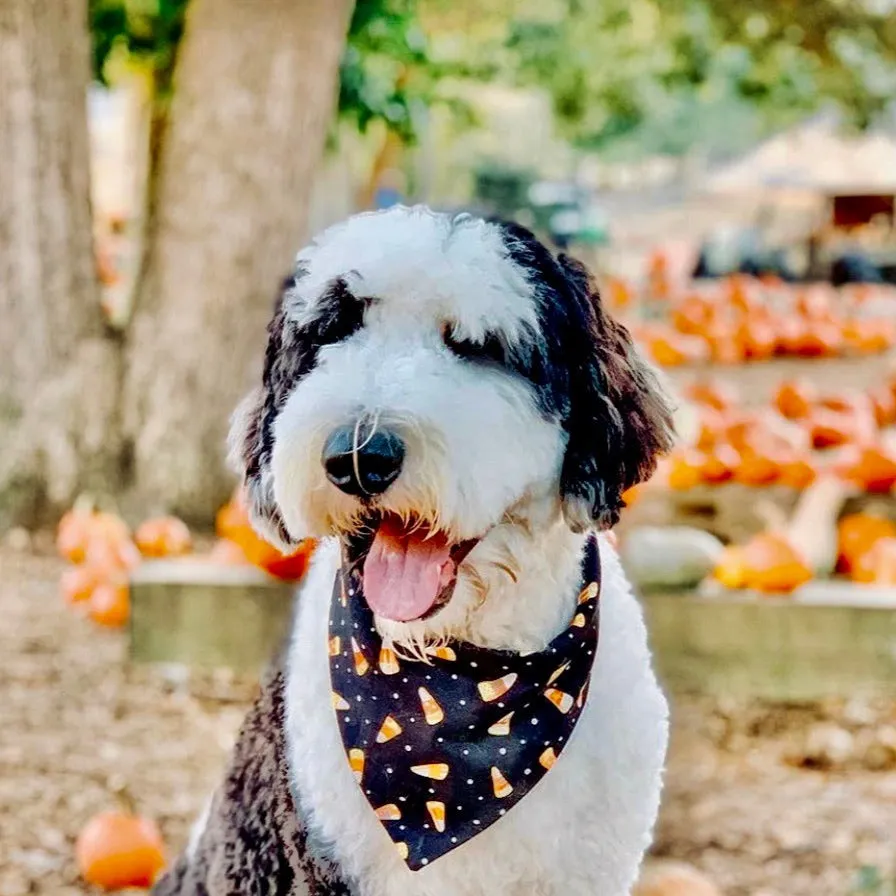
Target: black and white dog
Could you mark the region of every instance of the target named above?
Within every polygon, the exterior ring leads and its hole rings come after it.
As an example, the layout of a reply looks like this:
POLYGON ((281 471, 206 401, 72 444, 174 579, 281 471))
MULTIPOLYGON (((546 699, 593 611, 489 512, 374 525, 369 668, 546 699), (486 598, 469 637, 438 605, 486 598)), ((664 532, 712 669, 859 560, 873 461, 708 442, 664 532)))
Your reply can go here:
POLYGON ((667 706, 652 672, 642 615, 608 541, 595 533, 615 525, 625 489, 647 477, 672 440, 671 410, 652 373, 633 348, 626 330, 608 317, 584 267, 565 256, 555 256, 522 227, 417 208, 359 215, 329 230, 298 256, 294 282, 280 300, 270 326, 263 382, 235 415, 231 442, 260 532, 286 549, 308 535, 323 539, 300 594, 289 650, 244 727, 227 777, 196 828, 190 847, 157 888, 163 894, 356 894, 360 896, 625 896, 633 884, 657 814, 667 736, 667 706))

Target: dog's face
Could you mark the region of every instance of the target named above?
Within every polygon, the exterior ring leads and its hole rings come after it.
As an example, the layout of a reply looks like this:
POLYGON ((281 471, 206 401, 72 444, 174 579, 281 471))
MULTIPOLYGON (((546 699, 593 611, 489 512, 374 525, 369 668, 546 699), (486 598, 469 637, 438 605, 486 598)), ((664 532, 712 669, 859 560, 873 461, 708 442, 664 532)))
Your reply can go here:
POLYGON ((380 617, 402 621, 431 617, 451 596, 458 567, 468 552, 496 525, 516 520, 531 524, 530 508, 565 518, 570 528, 609 527, 618 520, 623 490, 648 476, 671 439, 670 412, 652 374, 633 351, 627 331, 607 318, 582 266, 552 254, 524 229, 465 216, 451 217, 420 209, 401 208, 356 217, 330 230, 298 256, 295 277, 281 298, 270 326, 263 382, 235 414, 231 450, 245 476, 254 522, 267 537, 286 548, 304 536, 345 535, 363 568, 365 596, 380 617))

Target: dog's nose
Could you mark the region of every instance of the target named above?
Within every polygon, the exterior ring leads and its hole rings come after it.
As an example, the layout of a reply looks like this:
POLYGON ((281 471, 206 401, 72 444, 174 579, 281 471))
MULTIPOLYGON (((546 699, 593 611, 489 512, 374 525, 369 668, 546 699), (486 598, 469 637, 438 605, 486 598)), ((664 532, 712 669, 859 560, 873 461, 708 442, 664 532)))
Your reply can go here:
POLYGON ((354 426, 347 426, 335 430, 327 439, 322 452, 322 462, 328 479, 342 491, 347 494, 361 497, 383 494, 400 474, 405 454, 405 444, 396 434, 387 430, 378 430, 372 434, 363 432, 357 433, 354 426), (353 448, 357 440, 357 449, 353 448))

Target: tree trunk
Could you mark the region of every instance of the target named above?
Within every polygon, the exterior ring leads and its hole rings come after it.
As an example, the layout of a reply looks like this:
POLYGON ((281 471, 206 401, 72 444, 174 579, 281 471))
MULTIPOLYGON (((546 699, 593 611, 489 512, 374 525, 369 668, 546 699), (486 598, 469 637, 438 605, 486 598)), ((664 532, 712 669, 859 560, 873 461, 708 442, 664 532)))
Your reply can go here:
POLYGON ((0 307, 0 528, 13 522, 32 524, 47 510, 68 504, 80 490, 113 490, 118 476, 118 445, 114 437, 118 401, 119 345, 107 336, 99 304, 93 253, 89 189, 89 158, 86 107, 89 78, 89 43, 86 0, 0 0, 0 307))
POLYGON ((314 170, 321 157, 334 105, 339 64, 351 10, 351 0, 192 0, 174 78, 175 89, 157 177, 153 219, 149 223, 146 263, 130 334, 125 399, 126 431, 133 444, 134 482, 140 501, 193 518, 207 518, 233 486, 222 461, 229 414, 258 371, 265 325, 277 290, 303 237, 314 170))

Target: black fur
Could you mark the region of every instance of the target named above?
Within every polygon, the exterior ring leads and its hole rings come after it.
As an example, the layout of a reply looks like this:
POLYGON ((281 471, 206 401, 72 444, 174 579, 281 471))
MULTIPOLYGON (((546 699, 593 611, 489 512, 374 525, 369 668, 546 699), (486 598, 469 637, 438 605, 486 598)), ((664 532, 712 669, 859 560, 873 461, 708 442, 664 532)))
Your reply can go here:
MULTIPOLYGON (((608 528, 618 522, 624 490, 647 478, 654 471, 658 455, 672 447, 672 412, 652 372, 635 351, 628 331, 605 313, 597 290, 583 265, 564 255, 555 256, 529 231, 514 223, 492 222, 501 229, 508 257, 526 273, 536 299, 539 331, 511 346, 494 332, 480 342, 464 338, 449 322, 442 333, 446 348, 466 362, 501 366, 532 383, 542 413, 562 426, 568 438, 560 485, 565 517, 573 529, 608 528)), ((333 281, 315 306, 315 314, 300 327, 287 317, 285 306, 294 284, 288 279, 269 326, 262 387, 250 403, 244 429, 242 456, 254 517, 286 545, 293 543, 263 477, 272 455, 274 421, 295 385, 315 367, 321 347, 345 340, 363 326, 365 310, 375 299, 355 296, 341 276, 333 281)))
POLYGON ((288 531, 276 505, 264 484, 262 474, 270 463, 273 446, 273 428, 276 418, 296 384, 315 368, 320 349, 348 338, 363 325, 364 312, 372 300, 354 296, 344 278, 335 278, 316 304, 314 316, 300 326, 288 317, 286 307, 295 285, 305 273, 299 269, 294 276, 286 279, 276 301, 274 314, 269 326, 261 389, 256 392, 248 410, 248 418, 244 425, 242 456, 245 472, 245 482, 251 502, 251 510, 257 521, 285 546, 297 543, 288 531))
POLYGON ((653 373, 636 352, 627 329, 606 315, 598 291, 583 264, 566 256, 555 256, 526 229, 514 224, 501 223, 509 257, 526 271, 536 294, 541 332, 525 370, 519 371, 535 385, 543 411, 559 420, 568 437, 560 484, 567 521, 578 530, 592 524, 609 529, 619 520, 623 491, 652 475, 659 455, 671 448, 673 431, 671 409, 653 373))

